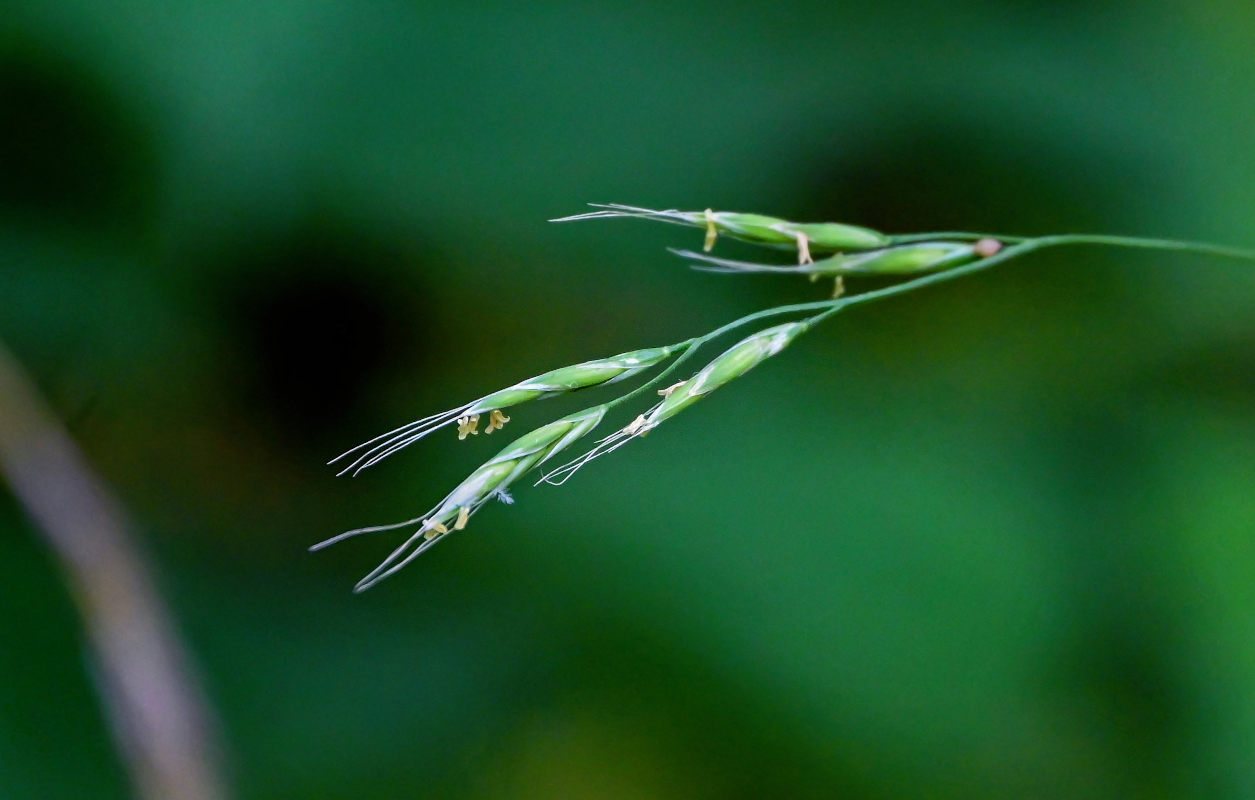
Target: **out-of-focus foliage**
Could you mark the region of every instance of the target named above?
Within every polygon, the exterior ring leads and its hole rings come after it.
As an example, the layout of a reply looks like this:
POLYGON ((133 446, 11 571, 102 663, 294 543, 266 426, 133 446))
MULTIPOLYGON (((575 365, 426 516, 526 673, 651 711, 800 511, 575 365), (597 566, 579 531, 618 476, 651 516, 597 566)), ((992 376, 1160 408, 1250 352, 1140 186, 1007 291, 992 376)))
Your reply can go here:
MULTIPOLYGON (((665 430, 598 462, 562 488, 528 489, 382 587, 357 598, 348 589, 394 542, 360 540, 312 557, 304 546, 348 527, 405 518, 430 506, 500 443, 440 435, 350 481, 321 463, 355 441, 558 365, 688 337, 764 305, 823 296, 806 282, 690 273, 662 247, 700 245, 701 232, 628 222, 546 225, 589 201, 733 209, 863 224, 892 232, 973 228, 1026 234, 1095 231, 1255 242, 1255 5, 1233 1, 745 3, 100 2, 10 3, 0 20, 0 331, 134 516, 216 701, 241 798, 551 797, 1210 798, 1255 796, 1255 270, 1183 256, 1074 250, 1041 255, 971 280, 846 313, 665 430)), ((128 791, 98 711, 67 591, 13 500, 0 497, 0 797, 118 799, 128 791)), ((582 404, 556 400, 515 410, 512 430, 532 428, 582 404)))

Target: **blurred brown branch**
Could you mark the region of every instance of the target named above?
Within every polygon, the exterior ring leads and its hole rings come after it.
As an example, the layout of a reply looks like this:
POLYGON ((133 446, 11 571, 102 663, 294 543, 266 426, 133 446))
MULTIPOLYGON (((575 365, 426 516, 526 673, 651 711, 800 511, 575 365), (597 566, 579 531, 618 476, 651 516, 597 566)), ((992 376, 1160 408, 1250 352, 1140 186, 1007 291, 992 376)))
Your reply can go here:
POLYGON ((84 623, 96 662, 99 687, 116 742, 139 796, 151 800, 219 800, 227 797, 211 718, 174 626, 131 539, 123 510, 87 465, 81 453, 46 408, 16 360, 0 344, 0 470, 59 561, 84 623))

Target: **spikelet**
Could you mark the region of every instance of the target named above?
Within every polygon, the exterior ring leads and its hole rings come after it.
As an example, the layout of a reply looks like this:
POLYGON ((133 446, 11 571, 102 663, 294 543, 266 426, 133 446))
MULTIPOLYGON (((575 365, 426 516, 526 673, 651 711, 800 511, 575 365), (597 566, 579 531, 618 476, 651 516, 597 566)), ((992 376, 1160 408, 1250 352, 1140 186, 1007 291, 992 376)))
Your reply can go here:
POLYGON ((594 459, 613 451, 635 438, 642 436, 730 381, 743 375, 766 359, 778 353, 811 326, 806 320, 773 326, 746 337, 714 359, 687 381, 669 387, 661 392, 663 399, 624 428, 599 441, 593 450, 543 476, 540 481, 561 485, 580 468, 594 459))
POLYGON ((677 255, 695 262, 692 268, 704 271, 723 273, 771 273, 807 275, 813 278, 853 275, 905 275, 949 269, 997 253, 1002 247, 996 240, 988 239, 973 243, 944 241, 908 244, 853 254, 840 254, 806 264, 792 265, 775 265, 724 259, 689 250, 671 250, 677 255))
POLYGON ((868 228, 838 223, 798 223, 778 218, 755 214, 707 210, 703 211, 655 210, 617 204, 591 204, 600 210, 553 220, 557 222, 591 219, 626 217, 651 219, 705 229, 706 235, 703 249, 710 252, 720 234, 744 241, 766 245, 796 247, 800 264, 810 263, 812 252, 828 253, 871 250, 887 246, 891 241, 888 236, 868 228))
POLYGON ((329 464, 353 458, 338 474, 357 473, 421 439, 439 428, 457 424, 459 440, 478 433, 481 415, 487 414, 489 418, 485 434, 501 429, 509 419, 500 410, 525 402, 626 379, 659 363, 671 355, 671 348, 663 347, 642 349, 555 369, 449 410, 412 422, 367 441, 332 459, 329 464))
POLYGON ((310 548, 315 551, 356 535, 396 529, 418 524, 417 531, 356 585, 355 591, 361 592, 398 571, 449 534, 464 529, 470 518, 494 497, 510 502, 507 488, 519 477, 548 460, 597 426, 606 413, 606 405, 599 405, 567 416, 532 431, 511 443, 473 472, 431 510, 422 516, 399 523, 355 529, 323 541, 310 548))

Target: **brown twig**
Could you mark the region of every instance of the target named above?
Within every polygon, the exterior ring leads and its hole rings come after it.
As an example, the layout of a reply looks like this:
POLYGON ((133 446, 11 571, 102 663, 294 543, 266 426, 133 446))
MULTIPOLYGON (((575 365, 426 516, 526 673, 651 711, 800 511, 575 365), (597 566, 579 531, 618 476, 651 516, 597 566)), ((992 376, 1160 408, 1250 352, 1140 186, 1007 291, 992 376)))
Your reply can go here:
POLYGON ((119 750, 139 796, 148 800, 225 800, 228 794, 220 768, 220 757, 209 712, 174 626, 133 542, 123 509, 91 470, 72 440, 45 407, 36 390, 15 360, 0 344, 0 469, 42 536, 57 557, 83 621, 98 670, 98 688, 119 750))

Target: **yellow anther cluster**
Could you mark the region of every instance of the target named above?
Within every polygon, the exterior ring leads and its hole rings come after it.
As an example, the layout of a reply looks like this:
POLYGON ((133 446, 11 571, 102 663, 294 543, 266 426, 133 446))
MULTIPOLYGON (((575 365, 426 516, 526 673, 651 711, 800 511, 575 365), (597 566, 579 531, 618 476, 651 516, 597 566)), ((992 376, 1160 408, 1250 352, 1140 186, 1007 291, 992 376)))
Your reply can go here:
POLYGON ((477 429, 479 418, 478 413, 473 415, 465 416, 457 419, 458 429, 458 440, 463 440, 469 435, 478 435, 477 429))
POLYGON ((504 415, 502 411, 494 409, 490 414, 487 427, 485 429, 485 434, 490 434, 495 430, 502 429, 506 423, 510 421, 510 418, 504 415))

